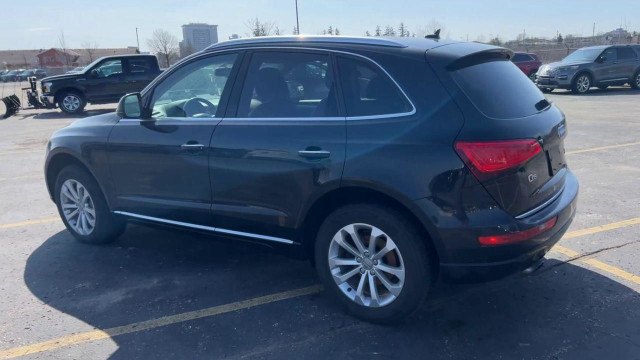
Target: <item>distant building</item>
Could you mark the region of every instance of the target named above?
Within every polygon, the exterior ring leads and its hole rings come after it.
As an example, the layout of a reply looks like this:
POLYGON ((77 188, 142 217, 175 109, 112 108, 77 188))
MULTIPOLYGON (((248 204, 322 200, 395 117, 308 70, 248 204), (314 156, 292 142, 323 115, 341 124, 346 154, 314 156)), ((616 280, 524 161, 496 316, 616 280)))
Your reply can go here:
POLYGON ((238 39, 240 38, 238 34, 231 34, 233 35, 229 36, 229 40, 233 40, 238 39))
POLYGON ((183 39, 180 43, 180 50, 182 58, 190 54, 204 49, 210 45, 218 42, 217 25, 212 25, 201 23, 191 23, 182 26, 183 34, 183 39))
POLYGON ((86 65, 97 59, 105 56, 131 54, 135 54, 138 48, 134 47, 120 48, 92 49, 68 49, 64 50, 57 48, 34 50, 0 50, 0 70, 5 69, 18 69, 22 68, 26 69, 39 68, 60 68, 82 66, 86 65))

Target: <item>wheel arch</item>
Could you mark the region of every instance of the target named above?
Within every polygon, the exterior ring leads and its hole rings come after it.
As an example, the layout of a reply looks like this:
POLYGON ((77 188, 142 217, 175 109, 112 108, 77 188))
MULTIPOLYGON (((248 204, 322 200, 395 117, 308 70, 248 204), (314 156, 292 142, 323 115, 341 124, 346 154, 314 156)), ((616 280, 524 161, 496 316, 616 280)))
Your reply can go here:
MULTIPOLYGON (((51 199, 55 201, 55 185, 59 172, 66 167, 70 165, 76 165, 89 173, 99 186, 101 191, 105 194, 104 188, 89 166, 87 166, 83 160, 78 156, 69 151, 58 150, 55 154, 50 155, 47 160, 45 167, 45 182, 51 199)), ((108 204, 108 199, 105 195, 105 199, 108 204)))
POLYGON ((82 97, 86 102, 87 100, 86 95, 83 90, 77 87, 69 86, 61 89, 57 90, 54 96, 56 103, 60 101, 60 97, 65 93, 68 92, 72 92, 77 93, 82 96, 82 97))
POLYGON ((342 206, 353 204, 373 204, 387 206, 405 215, 408 220, 413 224, 422 236, 429 252, 433 273, 437 274, 440 256, 438 249, 440 247, 435 234, 435 227, 428 219, 418 216, 417 208, 410 199, 405 199, 401 196, 371 186, 360 184, 348 184, 328 191, 314 201, 308 208, 303 217, 299 240, 307 256, 313 260, 314 243, 318 229, 327 215, 342 206))

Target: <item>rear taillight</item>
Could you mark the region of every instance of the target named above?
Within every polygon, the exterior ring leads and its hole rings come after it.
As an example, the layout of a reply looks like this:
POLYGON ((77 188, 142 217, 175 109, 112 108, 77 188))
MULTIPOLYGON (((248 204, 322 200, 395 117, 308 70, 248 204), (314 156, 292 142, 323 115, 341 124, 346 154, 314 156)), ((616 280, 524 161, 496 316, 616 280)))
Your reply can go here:
POLYGON ((510 140, 508 141, 459 141, 455 143, 455 149, 459 155, 475 175, 480 178, 484 178, 514 167, 521 165, 542 151, 539 143, 535 140, 510 140))
POLYGON ((487 246, 504 245, 518 242, 533 238, 554 227, 557 221, 557 217, 555 217, 540 225, 530 229, 524 231, 513 233, 500 235, 486 236, 482 236, 478 237, 479 243, 483 246, 487 246))

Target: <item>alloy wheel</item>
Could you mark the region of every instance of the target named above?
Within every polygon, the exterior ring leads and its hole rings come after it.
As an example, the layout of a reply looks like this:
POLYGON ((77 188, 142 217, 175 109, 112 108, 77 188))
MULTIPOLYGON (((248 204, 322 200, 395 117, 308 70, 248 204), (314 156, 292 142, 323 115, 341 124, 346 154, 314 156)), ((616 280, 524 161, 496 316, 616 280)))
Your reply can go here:
POLYGON ((587 92, 590 87, 590 80, 589 76, 585 75, 581 75, 577 80, 577 90, 581 93, 587 92))
POLYGON ((67 179, 62 185, 60 192, 60 206, 67 222, 78 234, 86 236, 92 233, 95 227, 96 215, 94 203, 87 189, 79 182, 72 179, 67 179))
POLYGON ((80 99, 77 95, 69 94, 70 95, 66 95, 63 99, 63 105, 66 109, 70 111, 74 111, 78 109, 80 106, 80 99))
POLYGON ((637 87, 640 88, 640 72, 638 72, 637 76, 636 74, 635 82, 637 87))
POLYGON ((354 223, 346 226, 339 230, 334 236, 329 247, 328 255, 329 269, 335 282, 344 295, 356 303, 368 307, 380 307, 390 304, 400 295, 405 281, 405 266, 398 247, 388 235, 374 226, 361 223, 354 223))

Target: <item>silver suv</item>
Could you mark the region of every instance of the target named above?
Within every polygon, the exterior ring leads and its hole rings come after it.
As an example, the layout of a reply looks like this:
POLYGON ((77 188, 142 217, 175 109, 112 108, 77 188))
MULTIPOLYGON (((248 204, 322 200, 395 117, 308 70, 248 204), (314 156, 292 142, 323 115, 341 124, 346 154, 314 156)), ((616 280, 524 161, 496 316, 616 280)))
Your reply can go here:
POLYGON ((580 94, 587 93, 591 87, 595 86, 601 89, 605 89, 611 85, 623 85, 629 83, 633 89, 640 89, 640 45, 618 45, 614 46, 597 46, 581 48, 570 54, 561 61, 544 65, 540 67, 536 81, 537 86, 544 92, 551 92, 554 88, 570 89, 573 93, 580 94))

